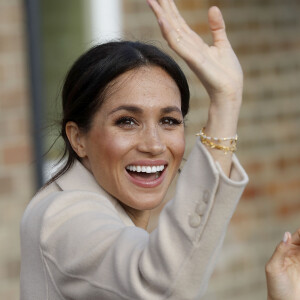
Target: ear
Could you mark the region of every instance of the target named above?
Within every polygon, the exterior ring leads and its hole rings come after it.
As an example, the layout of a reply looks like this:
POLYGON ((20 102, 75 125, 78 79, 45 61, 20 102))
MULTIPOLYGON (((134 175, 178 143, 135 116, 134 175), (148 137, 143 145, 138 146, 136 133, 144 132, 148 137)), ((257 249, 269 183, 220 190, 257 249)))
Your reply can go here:
POLYGON ((66 134, 71 145, 73 149, 77 154, 78 156, 82 158, 86 157, 85 141, 85 137, 84 136, 80 131, 79 127, 78 126, 75 122, 69 121, 67 123, 65 128, 66 134))

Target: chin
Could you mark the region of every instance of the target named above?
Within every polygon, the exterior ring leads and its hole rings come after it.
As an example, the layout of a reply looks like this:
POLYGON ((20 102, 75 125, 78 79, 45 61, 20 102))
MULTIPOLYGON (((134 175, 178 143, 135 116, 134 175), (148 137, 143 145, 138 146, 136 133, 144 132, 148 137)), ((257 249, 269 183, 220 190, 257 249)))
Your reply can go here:
POLYGON ((163 201, 165 194, 161 195, 153 194, 147 194, 143 193, 145 194, 140 194, 136 197, 134 198, 120 199, 119 202, 124 206, 138 211, 151 210, 155 208, 160 205, 163 201))

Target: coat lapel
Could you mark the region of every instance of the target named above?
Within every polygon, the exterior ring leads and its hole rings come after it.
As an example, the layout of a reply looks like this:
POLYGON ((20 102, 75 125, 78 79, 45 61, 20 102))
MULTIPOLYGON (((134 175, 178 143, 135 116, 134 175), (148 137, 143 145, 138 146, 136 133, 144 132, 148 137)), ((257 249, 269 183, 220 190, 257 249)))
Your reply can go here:
POLYGON ((86 169, 78 160, 75 160, 73 166, 63 175, 56 180, 56 182, 61 189, 65 191, 76 190, 92 192, 99 194, 105 197, 109 201, 110 201, 115 208, 119 216, 126 226, 135 226, 132 221, 118 201, 103 189, 97 182, 91 172, 86 169))

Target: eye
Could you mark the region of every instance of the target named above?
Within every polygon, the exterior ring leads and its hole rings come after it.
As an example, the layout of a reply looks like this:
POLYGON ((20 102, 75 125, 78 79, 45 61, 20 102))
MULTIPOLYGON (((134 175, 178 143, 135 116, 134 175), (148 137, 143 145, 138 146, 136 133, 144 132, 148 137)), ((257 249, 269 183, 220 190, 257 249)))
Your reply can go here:
POLYGON ((183 121, 175 118, 173 117, 165 117, 161 119, 160 123, 163 125, 169 126, 172 127, 177 126, 183 123, 183 121))
POLYGON ((130 117, 122 117, 118 119, 117 119, 115 123, 117 126, 127 128, 131 128, 137 125, 138 125, 136 120, 134 118, 130 117))

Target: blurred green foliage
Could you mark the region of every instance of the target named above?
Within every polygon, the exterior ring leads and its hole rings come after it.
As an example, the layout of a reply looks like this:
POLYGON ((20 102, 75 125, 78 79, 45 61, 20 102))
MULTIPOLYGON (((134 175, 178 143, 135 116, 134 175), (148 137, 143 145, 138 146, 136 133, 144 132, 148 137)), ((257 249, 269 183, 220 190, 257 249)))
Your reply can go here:
MULTIPOLYGON (((44 108, 44 139, 43 143, 45 147, 45 151, 47 151, 59 134, 58 125, 61 115, 61 92, 65 75, 72 64, 87 47, 86 42, 86 34, 87 30, 85 10, 85 0, 41 0, 41 30, 42 52, 42 61, 44 89, 44 97, 45 101, 44 108)), ((55 147, 48 153, 47 158, 57 158, 61 147, 61 141, 58 140, 55 144, 55 147)))

